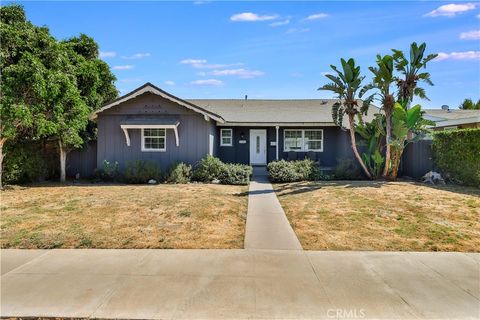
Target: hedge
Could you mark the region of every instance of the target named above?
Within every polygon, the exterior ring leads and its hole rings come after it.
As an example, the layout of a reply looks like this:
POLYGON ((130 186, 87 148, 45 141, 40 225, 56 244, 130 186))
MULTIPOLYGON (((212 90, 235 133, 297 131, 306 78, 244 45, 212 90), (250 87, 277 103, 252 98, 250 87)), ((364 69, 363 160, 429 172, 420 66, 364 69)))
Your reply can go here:
POLYGON ((461 184, 476 186, 480 186, 480 129, 462 129, 458 130, 434 132, 432 147, 434 162, 440 172, 448 179, 461 184))
POLYGON ((308 159, 293 161, 287 161, 282 159, 282 160, 270 162, 267 166, 268 174, 269 178, 272 182, 276 182, 280 183, 300 181, 311 180, 316 180, 320 177, 319 165, 313 161, 308 159))

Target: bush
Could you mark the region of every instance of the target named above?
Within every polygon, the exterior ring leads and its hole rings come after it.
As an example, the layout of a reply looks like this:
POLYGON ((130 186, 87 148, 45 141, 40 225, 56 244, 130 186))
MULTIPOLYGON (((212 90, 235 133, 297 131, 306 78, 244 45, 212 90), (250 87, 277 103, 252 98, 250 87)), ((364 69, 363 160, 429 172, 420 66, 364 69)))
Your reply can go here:
POLYGON ((207 155, 207 156, 199 161, 196 165, 194 169, 192 178, 196 181, 205 182, 211 182, 214 180, 218 179, 221 172, 224 164, 221 160, 211 155, 207 155))
POLYGON ((25 183, 41 181, 49 178, 54 175, 54 169, 58 163, 55 158, 46 156, 41 142, 21 142, 13 141, 12 143, 8 143, 4 148, 5 156, 3 164, 3 182, 6 184, 25 183))
POLYGON ((94 173, 95 179, 101 180, 104 181, 115 181, 119 179, 120 174, 118 166, 118 162, 110 163, 109 161, 105 160, 103 162, 103 168, 99 169, 97 168, 94 173))
POLYGON ((152 179, 159 181, 161 177, 160 167, 155 162, 151 161, 141 160, 137 160, 127 163, 125 171, 125 178, 126 182, 131 183, 146 183, 152 179))
POLYGON ((251 166, 239 164, 223 164, 222 169, 220 173, 218 178, 220 183, 224 184, 233 185, 246 185, 249 183, 251 174, 252 174, 253 170, 251 166))
POLYGON ((267 166, 268 173, 269 177, 272 182, 291 182, 307 180, 318 180, 320 177, 320 172, 318 164, 313 161, 309 159, 300 160, 294 161, 287 161, 283 160, 270 162, 267 166))
POLYGON ((334 170, 334 175, 335 179, 342 180, 359 180, 363 178, 358 166, 354 160, 350 158, 342 158, 337 160, 337 165, 334 170))
POLYGON ((166 177, 166 182, 171 183, 184 184, 190 182, 192 173, 192 166, 188 164, 182 162, 174 164, 170 169, 166 177))
POLYGON ((458 130, 434 132, 432 147, 434 163, 445 177, 455 182, 467 185, 480 186, 480 129, 462 129, 458 130))

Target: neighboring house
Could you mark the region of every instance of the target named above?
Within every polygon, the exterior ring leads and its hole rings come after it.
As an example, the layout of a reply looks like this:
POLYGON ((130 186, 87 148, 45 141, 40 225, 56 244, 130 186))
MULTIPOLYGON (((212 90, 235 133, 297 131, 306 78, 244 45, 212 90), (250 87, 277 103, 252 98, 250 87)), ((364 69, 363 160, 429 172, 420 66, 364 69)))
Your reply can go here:
MULTIPOLYGON (((96 147, 96 166, 101 167, 104 160, 112 162, 117 161, 122 169, 131 160, 154 160, 164 169, 176 162, 185 162, 193 164, 208 154, 219 157, 222 161, 258 165, 264 165, 276 159, 302 159, 308 157, 319 161, 322 167, 334 167, 339 158, 352 157, 349 134, 333 123, 331 113, 332 105, 337 100, 321 99, 299 100, 215 99, 182 100, 148 83, 135 90, 103 106, 93 116, 98 125, 98 137, 96 147)), ((367 117, 368 121, 379 109, 373 106, 367 117)))
POLYGON ((455 129, 476 128, 480 128, 480 110, 471 110, 453 109, 449 109, 448 106, 442 106, 442 109, 425 109, 425 118, 429 120, 434 121, 437 125, 432 129, 437 130, 451 130, 455 129))

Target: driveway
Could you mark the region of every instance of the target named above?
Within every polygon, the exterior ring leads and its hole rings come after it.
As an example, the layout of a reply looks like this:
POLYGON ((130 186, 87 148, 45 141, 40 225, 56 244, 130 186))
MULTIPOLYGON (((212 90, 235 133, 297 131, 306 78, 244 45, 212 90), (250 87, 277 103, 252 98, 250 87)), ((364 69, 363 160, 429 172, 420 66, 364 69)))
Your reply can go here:
POLYGON ((452 253, 321 252, 294 250, 45 250, 1 250, 1 317, 18 316, 128 318, 166 319, 193 318, 197 319, 244 318, 334 319, 338 318, 391 319, 427 318, 432 319, 478 319, 480 312, 479 273, 480 254, 452 253))

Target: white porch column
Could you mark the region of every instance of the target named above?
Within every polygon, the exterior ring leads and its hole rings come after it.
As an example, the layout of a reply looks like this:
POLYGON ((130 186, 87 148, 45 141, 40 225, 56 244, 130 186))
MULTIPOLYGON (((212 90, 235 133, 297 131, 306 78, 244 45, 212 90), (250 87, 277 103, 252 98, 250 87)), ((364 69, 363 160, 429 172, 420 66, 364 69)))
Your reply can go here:
POLYGON ((279 158, 279 126, 274 127, 276 128, 276 160, 280 159, 279 158))

